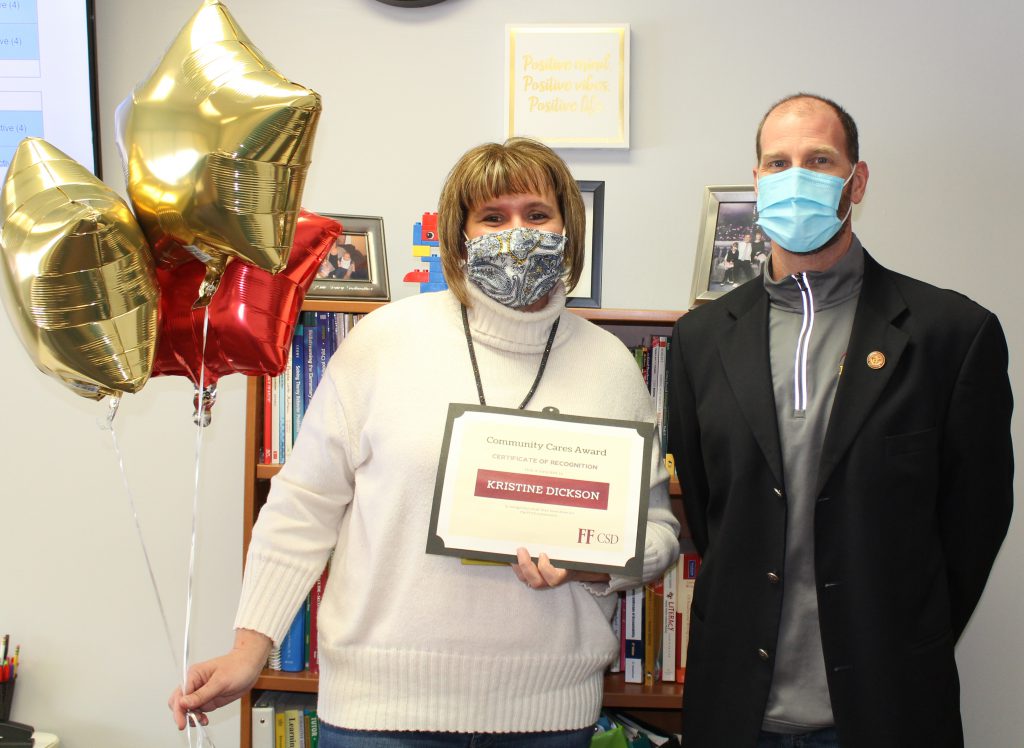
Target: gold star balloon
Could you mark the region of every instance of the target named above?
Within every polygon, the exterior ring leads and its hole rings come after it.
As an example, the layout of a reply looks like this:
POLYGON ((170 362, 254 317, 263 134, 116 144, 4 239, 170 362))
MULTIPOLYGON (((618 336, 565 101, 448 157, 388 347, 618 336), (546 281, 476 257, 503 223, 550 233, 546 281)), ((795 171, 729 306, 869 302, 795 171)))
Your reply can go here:
POLYGON ((0 250, 3 259, 0 280, 4 303, 20 340, 38 368, 80 395, 94 399, 139 391, 150 377, 156 349, 159 295, 150 248, 128 205, 84 167, 42 139, 27 138, 20 143, 12 159, 0 195, 0 250))
POLYGON ((174 40, 155 70, 121 103, 116 113, 116 138, 126 173, 127 192, 159 265, 173 267, 185 259, 185 251, 207 263, 207 281, 202 292, 207 302, 229 257, 235 257, 275 274, 285 267, 291 246, 321 106, 320 95, 285 78, 265 59, 239 27, 225 6, 216 0, 206 0, 174 40))

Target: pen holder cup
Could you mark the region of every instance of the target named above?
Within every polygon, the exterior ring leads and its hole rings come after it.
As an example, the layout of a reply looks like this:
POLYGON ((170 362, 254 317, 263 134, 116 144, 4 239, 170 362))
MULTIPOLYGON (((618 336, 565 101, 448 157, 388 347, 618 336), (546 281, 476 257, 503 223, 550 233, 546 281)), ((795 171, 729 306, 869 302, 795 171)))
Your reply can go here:
POLYGON ((9 722, 16 680, 13 678, 5 682, 0 682, 0 722, 9 722))

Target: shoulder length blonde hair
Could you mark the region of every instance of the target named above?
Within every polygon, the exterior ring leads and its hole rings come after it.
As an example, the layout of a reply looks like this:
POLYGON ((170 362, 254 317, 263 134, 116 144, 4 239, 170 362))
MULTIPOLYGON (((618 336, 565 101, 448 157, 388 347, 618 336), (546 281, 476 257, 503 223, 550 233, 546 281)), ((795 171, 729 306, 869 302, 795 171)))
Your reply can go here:
POLYGON ((463 304, 469 305, 464 264, 466 257, 464 230, 469 211, 479 203, 507 194, 542 193, 549 187, 556 197, 565 226, 566 240, 564 280, 567 290, 575 288, 583 270, 585 235, 585 207, 577 184, 563 160, 549 147, 531 139, 516 137, 501 143, 488 143, 475 147, 463 155, 448 174, 441 192, 438 215, 440 253, 445 279, 450 289, 463 304))

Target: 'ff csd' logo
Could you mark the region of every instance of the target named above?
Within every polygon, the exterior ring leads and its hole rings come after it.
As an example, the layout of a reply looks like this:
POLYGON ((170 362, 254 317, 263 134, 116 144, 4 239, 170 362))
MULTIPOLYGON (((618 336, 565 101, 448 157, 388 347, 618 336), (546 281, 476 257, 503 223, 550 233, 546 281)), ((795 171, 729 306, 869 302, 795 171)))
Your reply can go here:
POLYGON ((609 533, 598 532, 592 529, 584 528, 579 528, 577 544, 590 544, 593 542, 600 544, 617 544, 619 541, 619 536, 609 533))

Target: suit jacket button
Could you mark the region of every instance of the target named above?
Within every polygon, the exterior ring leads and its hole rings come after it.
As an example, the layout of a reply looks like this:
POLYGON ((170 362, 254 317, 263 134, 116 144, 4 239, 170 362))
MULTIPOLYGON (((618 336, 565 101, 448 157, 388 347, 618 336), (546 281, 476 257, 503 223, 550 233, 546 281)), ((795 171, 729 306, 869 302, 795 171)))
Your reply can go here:
POLYGON ((780 583, 780 577, 774 572, 768 572, 767 577, 769 582, 774 585, 780 583))
POLYGON ((758 649, 757 653, 760 658, 764 661, 768 661, 770 657, 768 651, 762 648, 763 649, 758 649))
POLYGON ((776 496, 781 497, 783 496, 783 491, 779 488, 777 487, 773 489, 773 490, 776 495, 776 496))

